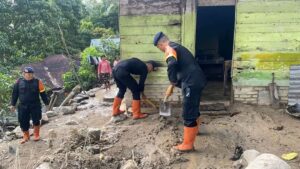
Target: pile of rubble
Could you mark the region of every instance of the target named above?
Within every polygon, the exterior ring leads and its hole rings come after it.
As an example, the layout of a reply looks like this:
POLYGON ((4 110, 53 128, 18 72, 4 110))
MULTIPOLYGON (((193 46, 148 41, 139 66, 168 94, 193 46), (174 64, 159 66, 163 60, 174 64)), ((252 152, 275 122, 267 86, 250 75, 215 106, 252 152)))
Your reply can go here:
MULTIPOLYGON (((52 169, 56 168, 67 169, 90 168, 95 168, 108 169, 115 168, 130 169, 134 169, 138 167, 134 161, 119 160, 110 155, 106 155, 105 151, 111 147, 117 142, 122 130, 117 130, 119 129, 109 127, 103 131, 97 128, 87 128, 78 130, 74 129, 69 133, 69 137, 63 142, 59 148, 54 151, 54 153, 41 158, 40 164, 36 169, 52 169)), ((53 133, 49 133, 49 136, 56 135, 53 133)), ((52 130, 48 132, 53 132, 52 130)))

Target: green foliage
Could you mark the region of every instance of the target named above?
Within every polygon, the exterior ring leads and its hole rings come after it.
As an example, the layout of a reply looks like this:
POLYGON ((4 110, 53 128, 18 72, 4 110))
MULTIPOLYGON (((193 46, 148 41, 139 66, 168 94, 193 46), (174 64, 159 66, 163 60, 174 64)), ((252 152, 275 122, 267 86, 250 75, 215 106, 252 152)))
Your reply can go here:
POLYGON ((119 22, 118 16, 119 8, 119 1, 117 0, 102 0, 99 2, 93 1, 95 2, 88 1, 85 3, 88 14, 88 16, 81 21, 80 27, 80 31, 85 33, 89 35, 91 39, 92 38, 100 38, 107 37, 118 34, 119 30, 119 26, 118 28, 119 22))
POLYGON ((115 59, 117 57, 120 55, 120 51, 119 44, 116 43, 112 40, 108 38, 109 39, 101 39, 100 38, 102 46, 101 44, 97 49, 106 55, 107 59, 112 63, 115 59))
POLYGON ((21 63, 30 62, 32 58, 38 58, 43 59, 48 55, 64 53, 66 52, 63 47, 58 25, 62 28, 65 40, 69 50, 72 55, 76 55, 77 54, 88 45, 90 40, 86 38, 85 34, 81 34, 79 29, 80 27, 80 20, 86 17, 86 13, 85 8, 81 2, 81 0, 25 0, 15 0, 13 4, 6 0, 4 1, 0 1, 0 44, 0 63, 15 63, 17 66, 20 62, 19 59, 23 61, 21 63))
MULTIPOLYGON (((88 63, 88 56, 99 56, 103 55, 103 53, 95 48, 96 47, 87 47, 81 54, 81 58, 80 67, 77 73, 78 73, 79 78, 81 83, 82 83, 82 88, 85 90, 87 90, 94 86, 93 85, 97 83, 97 73, 94 67, 88 63)), ((74 87, 78 84, 77 83, 75 75, 70 71, 66 73, 65 73, 63 77, 64 81, 64 86, 67 91, 69 91, 74 87)))
POLYGON ((16 75, 11 75, 11 71, 9 74, 9 71, 1 69, 0 74, 0 94, 1 92, 0 99, 0 108, 3 109, 7 112, 8 112, 8 108, 10 104, 10 100, 12 92, 12 87, 18 76, 16 75))

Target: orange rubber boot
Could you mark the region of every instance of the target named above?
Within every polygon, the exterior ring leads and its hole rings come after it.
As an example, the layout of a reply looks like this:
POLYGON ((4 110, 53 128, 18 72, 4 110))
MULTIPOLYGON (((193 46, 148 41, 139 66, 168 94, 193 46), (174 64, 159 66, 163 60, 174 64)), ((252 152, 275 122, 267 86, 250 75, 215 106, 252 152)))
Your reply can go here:
POLYGON ((194 126, 196 127, 184 127, 184 136, 183 143, 174 147, 174 149, 184 152, 186 152, 194 150, 194 144, 196 136, 198 132, 198 126, 194 126))
POLYGON ((137 120, 135 119, 137 119, 145 118, 149 115, 141 113, 140 105, 140 103, 141 105, 140 100, 133 100, 132 103, 132 109, 133 119, 137 120))
POLYGON ((29 131, 23 131, 23 138, 20 142, 20 144, 24 144, 25 143, 28 141, 29 141, 30 137, 29 131))
POLYGON ((125 112, 126 111, 122 111, 119 109, 122 101, 122 99, 118 97, 116 97, 114 98, 113 107, 112 116, 117 116, 125 112))
POLYGON ((39 137, 40 131, 40 126, 34 126, 34 141, 39 141, 40 139, 40 135, 39 137))

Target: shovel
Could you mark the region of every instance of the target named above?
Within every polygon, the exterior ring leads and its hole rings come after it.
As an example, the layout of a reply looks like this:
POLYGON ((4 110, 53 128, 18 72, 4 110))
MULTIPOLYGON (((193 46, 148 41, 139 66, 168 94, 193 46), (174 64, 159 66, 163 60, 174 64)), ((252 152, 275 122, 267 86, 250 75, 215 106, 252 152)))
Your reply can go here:
POLYGON ((162 116, 168 117, 171 116, 171 106, 169 102, 167 102, 168 96, 164 96, 166 97, 164 98, 163 102, 160 103, 159 114, 162 116))
POLYGON ((269 84, 269 88, 270 100, 273 108, 274 107, 278 107, 279 105, 279 99, 278 92, 278 88, 275 82, 275 75, 276 74, 272 73, 272 83, 269 84))

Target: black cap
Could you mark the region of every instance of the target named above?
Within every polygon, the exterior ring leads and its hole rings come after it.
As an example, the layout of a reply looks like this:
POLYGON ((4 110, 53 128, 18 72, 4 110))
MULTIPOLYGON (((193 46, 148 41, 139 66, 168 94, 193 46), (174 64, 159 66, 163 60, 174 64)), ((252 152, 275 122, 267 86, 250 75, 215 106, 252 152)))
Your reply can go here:
POLYGON ((154 37, 153 43, 155 47, 156 45, 157 47, 158 42, 161 38, 165 36, 163 32, 158 32, 154 37))
POLYGON ((32 67, 25 67, 23 71, 23 72, 28 73, 34 73, 34 71, 32 67))

